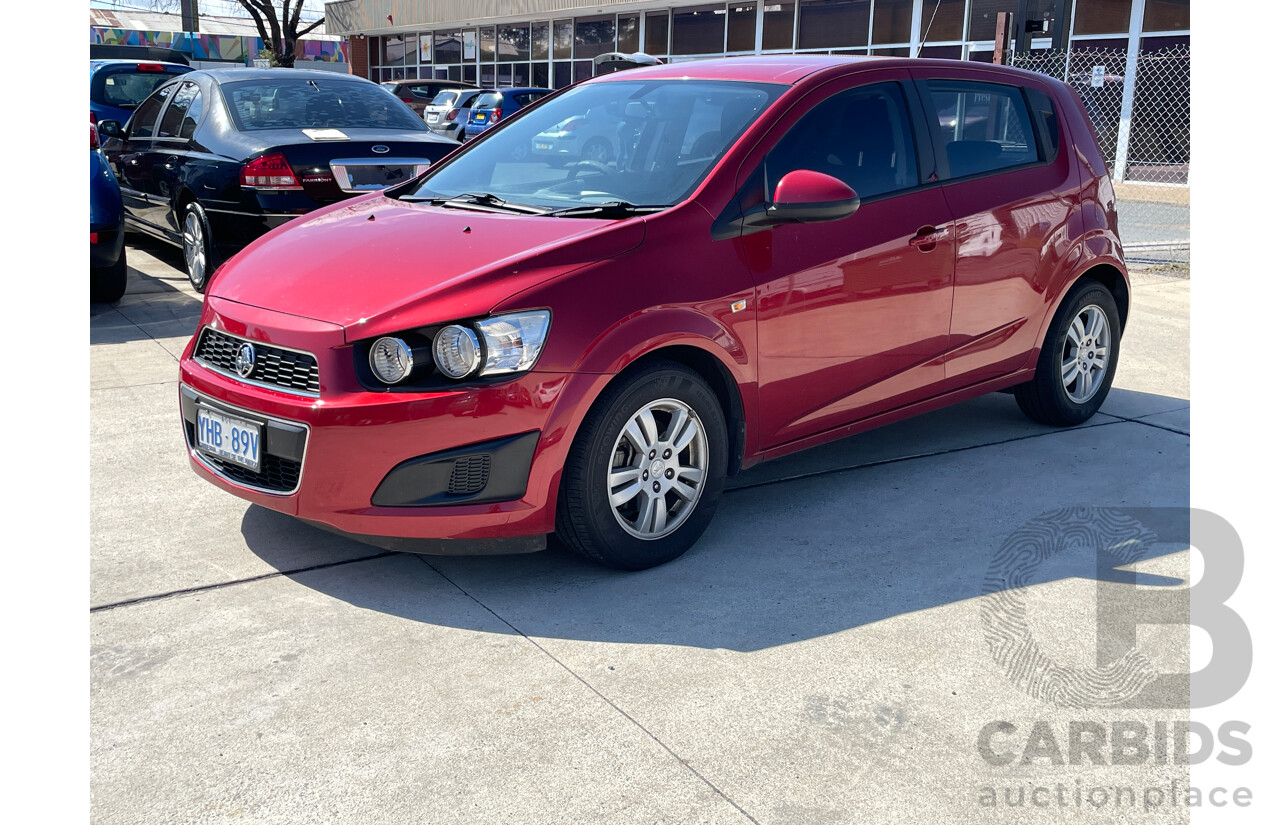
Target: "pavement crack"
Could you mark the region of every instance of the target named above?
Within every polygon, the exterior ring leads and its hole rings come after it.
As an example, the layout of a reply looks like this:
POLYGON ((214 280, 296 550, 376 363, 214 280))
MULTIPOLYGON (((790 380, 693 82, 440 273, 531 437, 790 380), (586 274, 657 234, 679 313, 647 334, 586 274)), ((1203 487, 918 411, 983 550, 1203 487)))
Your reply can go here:
POLYGON ((283 571, 277 571, 261 575, 195 587, 175 590, 163 593, 139 597, 90 607, 90 614, 104 611, 147 603, 154 601, 221 589, 228 587, 335 567, 383 558, 400 554, 392 550, 377 554, 283 571))
POLYGON ((547 649, 465 589, 429 561, 425 556, 420 555, 416 557, 460 592, 501 622, 546 656, 642 732, 672 757, 677 763, 688 771, 752 823, 759 825, 758 821, 723 791, 641 723, 547 649))

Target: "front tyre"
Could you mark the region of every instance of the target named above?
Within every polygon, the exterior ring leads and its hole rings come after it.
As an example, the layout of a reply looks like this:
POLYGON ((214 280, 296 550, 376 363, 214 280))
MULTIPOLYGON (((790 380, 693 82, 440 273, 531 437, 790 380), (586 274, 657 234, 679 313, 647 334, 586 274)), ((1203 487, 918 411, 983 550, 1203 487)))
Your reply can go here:
POLYGON ((1108 395, 1118 363, 1120 324, 1114 297, 1102 284, 1091 280, 1083 280, 1074 287, 1060 307, 1048 332, 1038 360, 1034 380, 1015 388, 1014 393, 1019 406, 1028 417, 1041 423, 1057 426, 1073 426, 1084 422, 1097 412, 1108 395))
POLYGON ((207 286, 209 276, 217 264, 208 220, 205 212, 198 202, 193 201, 186 206, 182 220, 182 247, 185 265, 190 283, 197 293, 203 293, 207 286))
POLYGON ((620 569, 641 570, 673 560, 690 548, 708 527, 723 488, 727 466, 728 438, 723 412, 712 390, 696 372, 674 362, 656 361, 610 386, 589 412, 566 460, 557 510, 557 534, 564 543, 597 562, 620 569))

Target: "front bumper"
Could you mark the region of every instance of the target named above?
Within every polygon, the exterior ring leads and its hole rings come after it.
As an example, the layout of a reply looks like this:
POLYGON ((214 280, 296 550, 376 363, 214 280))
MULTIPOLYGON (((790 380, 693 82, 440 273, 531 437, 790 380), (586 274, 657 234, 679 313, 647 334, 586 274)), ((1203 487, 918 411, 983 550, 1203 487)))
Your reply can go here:
MULTIPOLYGON (((198 474, 223 489, 249 501, 352 536, 458 540, 415 552, 493 553, 495 539, 538 537, 554 531, 555 495, 569 442, 565 434, 575 432, 585 400, 593 397, 605 376, 531 372, 502 383, 423 393, 370 392, 361 387, 354 376, 353 353, 340 327, 209 298, 202 322, 235 337, 311 352, 317 358, 321 390, 315 398, 244 383, 201 364, 191 357, 200 335, 194 336, 180 364, 180 403, 190 464, 198 474), (264 470, 284 472, 296 469, 296 479, 282 474, 265 486, 243 472, 227 471, 194 447, 195 409, 202 404, 261 423, 263 431, 264 470), (490 462, 481 477, 475 457, 482 455, 490 462), (296 461, 296 467, 281 466, 275 459, 296 461)), ((512 550, 538 549, 524 542, 512 550)))

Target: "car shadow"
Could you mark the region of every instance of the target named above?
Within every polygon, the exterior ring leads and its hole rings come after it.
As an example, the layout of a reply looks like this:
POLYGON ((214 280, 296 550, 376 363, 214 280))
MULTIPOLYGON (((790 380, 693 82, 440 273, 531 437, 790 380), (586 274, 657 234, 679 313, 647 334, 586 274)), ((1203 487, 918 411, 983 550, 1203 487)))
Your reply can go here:
POLYGON ((182 253, 174 246, 131 232, 127 237, 129 268, 125 294, 118 302, 90 304, 90 345, 126 343, 131 341, 192 336, 195 332, 203 305, 202 297, 190 291, 183 268, 182 253), (146 253, 152 260, 138 256, 138 252, 146 253))
MULTIPOLYGON (((723 497, 711 526, 691 552, 670 564, 635 574, 604 569, 556 546, 541 554, 495 557, 390 557, 371 564, 427 565, 502 618, 515 632, 538 637, 754 651, 836 632, 1010 588, 1075 577, 1158 585, 1182 584, 1181 579, 1117 572, 1114 568, 1186 550, 1190 457, 1185 434, 1102 415, 1068 432, 1026 422, 1009 396, 996 394, 863 434, 743 473, 723 497), (1116 519, 1083 508, 1139 505, 1172 509, 1116 519), (1030 523, 1035 553, 1010 552, 1009 538, 1030 523)), ((492 617, 442 597, 408 566, 391 575, 364 575, 357 564, 285 573, 299 583, 350 604, 417 622, 492 632, 492 617)), ((318 548, 345 542, 352 558, 377 554, 379 549, 339 537, 259 506, 249 506, 240 525, 248 547, 270 565, 310 545, 318 548)), ((1115 389, 1128 407, 1187 407, 1187 401, 1115 389)))

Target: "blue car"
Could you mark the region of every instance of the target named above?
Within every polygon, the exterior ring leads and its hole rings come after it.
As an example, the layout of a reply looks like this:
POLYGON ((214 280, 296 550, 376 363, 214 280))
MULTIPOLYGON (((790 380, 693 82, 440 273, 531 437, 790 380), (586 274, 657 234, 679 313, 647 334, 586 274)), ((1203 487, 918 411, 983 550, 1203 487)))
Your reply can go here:
POLYGON ((175 63, 139 60, 90 60, 90 121, 95 124, 103 120, 114 120, 122 124, 128 121, 135 108, 159 86, 173 77, 193 70, 190 66, 175 63))
POLYGON ((127 267, 124 243, 124 215, 121 192, 116 178, 105 158, 97 147, 96 127, 90 124, 91 148, 90 209, 90 285, 91 303, 116 302, 124 295, 127 279, 127 267))
POLYGON ((520 109, 553 92, 553 90, 539 87, 526 87, 483 91, 472 104, 464 132, 464 140, 478 136, 504 117, 508 117, 520 109))

